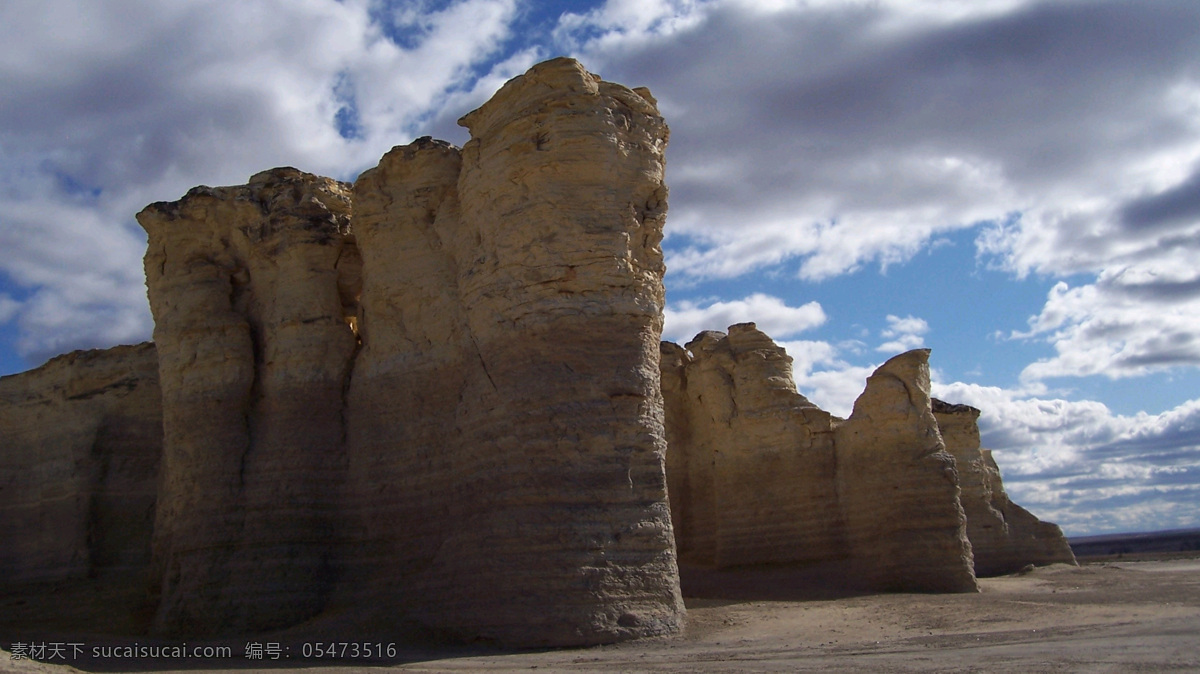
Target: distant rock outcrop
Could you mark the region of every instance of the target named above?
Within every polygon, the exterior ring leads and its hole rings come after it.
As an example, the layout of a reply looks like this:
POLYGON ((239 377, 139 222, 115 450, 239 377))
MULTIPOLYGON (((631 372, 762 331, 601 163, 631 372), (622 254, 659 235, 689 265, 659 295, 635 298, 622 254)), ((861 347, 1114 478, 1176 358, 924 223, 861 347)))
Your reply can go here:
POLYGON ((1042 521, 1009 499, 1002 486, 999 470, 989 450, 981 449, 977 421, 981 410, 965 405, 953 405, 933 398, 932 409, 947 448, 955 458, 961 490, 961 501, 967 517, 967 533, 973 547, 976 575, 991 576, 1015 572, 1028 564, 1043 565, 1058 563, 1075 564, 1075 558, 1070 546, 1057 525, 1042 521))
POLYGON ((684 348, 668 342, 662 345, 663 384, 668 425, 668 479, 681 561, 717 567, 842 560, 852 566, 856 583, 869 588, 935 591, 970 591, 976 588, 952 458, 945 451, 930 406, 927 350, 913 351, 890 360, 874 372, 848 421, 836 418, 816 407, 795 390, 789 356, 751 323, 730 326, 729 333, 702 332, 684 348))
POLYGON ((1075 563, 1069 545, 1058 526, 1043 522, 1008 499, 990 451, 980 449, 977 409, 931 399, 927 349, 897 355, 875 371, 847 420, 819 409, 795 390, 790 357, 750 322, 731 326, 728 333, 703 331, 684 347, 668 342, 661 343, 662 382, 667 426, 669 495, 681 563, 719 569, 753 565, 838 563, 835 583, 885 590, 973 591, 976 577, 1014 572, 1028 564, 1075 563))

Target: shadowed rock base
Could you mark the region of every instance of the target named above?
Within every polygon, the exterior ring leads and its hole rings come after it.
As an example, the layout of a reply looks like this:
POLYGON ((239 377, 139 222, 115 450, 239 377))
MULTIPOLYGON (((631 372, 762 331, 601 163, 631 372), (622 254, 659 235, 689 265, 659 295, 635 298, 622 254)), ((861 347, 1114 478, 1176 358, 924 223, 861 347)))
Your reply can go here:
POLYGON ((149 343, 103 350, 79 351, 59 356, 33 371, 0 378, 0 547, 0 586, 93 577, 103 583, 116 576, 135 585, 145 585, 162 443, 162 413, 155 347, 149 343))

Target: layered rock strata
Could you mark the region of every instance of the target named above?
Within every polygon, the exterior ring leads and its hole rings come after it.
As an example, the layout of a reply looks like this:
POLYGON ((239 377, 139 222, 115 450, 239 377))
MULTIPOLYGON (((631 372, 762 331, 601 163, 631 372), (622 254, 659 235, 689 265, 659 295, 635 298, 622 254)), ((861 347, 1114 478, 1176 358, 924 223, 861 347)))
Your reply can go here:
POLYGON ((681 561, 717 568, 764 564, 840 562, 850 570, 848 585, 884 590, 973 591, 976 587, 952 457, 944 449, 930 405, 927 351, 917 350, 891 359, 871 376, 848 421, 822 411, 796 391, 789 356, 751 323, 730 326, 728 333, 702 332, 685 347, 662 343, 663 386, 668 424, 668 471, 672 509, 681 561))
POLYGON ((382 560, 367 585, 402 589, 406 603, 423 622, 508 643, 583 644, 675 631, 682 615, 664 473, 665 447, 658 362, 663 300, 661 238, 666 206, 662 159, 668 132, 648 93, 601 81, 571 60, 558 58, 505 85, 487 104, 460 120, 472 133, 463 151, 427 138, 393 151, 355 183, 355 228, 364 257, 361 327, 363 343, 350 390, 349 462, 355 492, 372 494, 360 507, 365 517, 367 557, 382 560))
POLYGON ((791 358, 751 323, 731 326, 728 334, 712 331, 701 333, 684 348, 665 341, 662 345, 662 377, 667 419, 669 492, 681 561, 719 567, 766 563, 818 561, 845 557, 848 551, 839 518, 833 426, 833 418, 799 394, 792 379, 791 358))
POLYGON ((160 358, 165 431, 164 474, 153 554, 162 585, 156 628, 173 634, 246 633, 294 623, 321 611, 340 573, 352 582, 344 595, 368 597, 384 612, 402 612, 435 627, 521 645, 595 643, 678 630, 682 612, 666 494, 657 347, 662 317, 663 154, 668 132, 649 94, 601 81, 572 60, 561 59, 538 65, 461 121, 473 135, 463 150, 427 138, 396 149, 350 186, 290 169, 263 172, 242 187, 196 188, 178 202, 154 204, 138 215, 150 238, 145 266, 160 358))
POLYGON ((837 487, 847 541, 854 564, 868 585, 879 589, 942 592, 976 591, 971 544, 966 533, 966 517, 959 500, 960 490, 954 460, 945 447, 932 411, 927 349, 918 349, 893 357, 877 369, 868 379, 865 392, 856 400, 851 416, 836 428, 834 441, 837 455, 837 487))
POLYGON ((178 202, 152 204, 137 215, 149 238, 145 267, 159 361, 164 433, 162 474, 152 552, 161 596, 154 627, 164 633, 195 635, 242 634, 296 623, 319 612, 333 584, 332 545, 338 531, 339 474, 344 473, 342 396, 357 341, 346 319, 347 290, 339 282, 339 266, 354 266, 357 258, 349 233, 350 186, 292 169, 277 169, 254 175, 246 186, 194 189, 178 202))
POLYGON ((728 333, 703 331, 684 347, 664 341, 661 345, 662 382, 667 424, 670 501, 681 563, 712 569, 789 564, 821 572, 807 577, 856 588, 955 592, 976 590, 975 576, 1011 572, 1031 563, 1073 562, 1069 547, 1057 526, 1041 522, 1006 498, 989 451, 979 449, 978 410, 931 399, 927 349, 911 351, 888 360, 869 378, 849 420, 829 415, 796 392, 789 356, 751 323, 730 326, 728 333))
POLYGON ((953 405, 933 398, 932 408, 946 446, 956 460, 961 492, 961 502, 967 517, 967 532, 973 548, 975 571, 978 576, 992 576, 1015 572, 1028 564, 1043 565, 1058 563, 1075 564, 1074 554, 1058 526, 1042 521, 1009 499, 1002 486, 999 470, 989 450, 982 449, 977 422, 981 410, 965 405, 953 405))
POLYGON ((160 395, 155 348, 151 343, 103 350, 79 351, 56 357, 35 370, 0 378, 0 542, 0 585, 117 576, 136 584, 146 582, 162 440, 160 395))

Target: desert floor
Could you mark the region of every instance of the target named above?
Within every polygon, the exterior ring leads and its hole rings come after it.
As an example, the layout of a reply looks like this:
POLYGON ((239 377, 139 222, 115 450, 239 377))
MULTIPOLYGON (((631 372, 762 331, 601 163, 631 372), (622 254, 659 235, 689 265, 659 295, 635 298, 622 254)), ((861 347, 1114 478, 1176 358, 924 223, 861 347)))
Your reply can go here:
MULTIPOLYGON (((98 661, 81 658, 67 664, 86 671, 252 671, 266 665, 265 671, 311 674, 386 669, 409 671, 476 671, 783 672, 810 671, 939 672, 1085 672, 1200 671, 1200 557, 1135 561, 1124 559, 1087 563, 1077 568, 1060 565, 1037 569, 1029 573, 981 580, 981 593, 956 595, 891 594, 776 601, 743 598, 688 600, 688 628, 682 636, 586 649, 531 652, 505 652, 466 647, 403 648, 387 662, 323 661, 248 661, 239 647, 229 661, 98 661)), ((0 653, 0 671, 47 674, 67 674, 71 668, 11 659, 7 652, 0 653)), ((286 634, 279 640, 310 639, 308 635, 286 634)))

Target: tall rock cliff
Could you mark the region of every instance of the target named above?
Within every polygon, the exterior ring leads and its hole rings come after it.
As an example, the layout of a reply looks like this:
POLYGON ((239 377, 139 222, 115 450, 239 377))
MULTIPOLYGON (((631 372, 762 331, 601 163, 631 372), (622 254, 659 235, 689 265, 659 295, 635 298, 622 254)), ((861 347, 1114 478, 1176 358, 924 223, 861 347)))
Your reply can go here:
POLYGON ((0 542, 0 585, 115 575, 135 584, 145 583, 154 512, 161 445, 161 403, 154 345, 144 344, 103 350, 79 351, 56 357, 35 370, 0 378, 0 542))
POLYGON ((165 632, 196 634, 251 632, 294 623, 318 612, 331 597, 366 598, 383 613, 408 615, 436 627, 519 645, 587 644, 675 631, 682 615, 664 472, 665 448, 657 350, 663 305, 661 236, 666 206, 662 162, 668 131, 649 94, 604 82, 567 58, 538 65, 461 121, 473 135, 463 150, 426 138, 393 150, 351 186, 286 168, 263 172, 241 187, 194 189, 179 202, 154 204, 138 215, 151 238, 145 264, 160 358, 165 434, 163 478, 153 552, 162 592, 156 627, 165 632))
POLYGON ((195 188, 178 202, 151 204, 137 216, 150 237, 145 262, 162 391, 164 449, 153 549, 161 596, 155 627, 161 632, 192 635, 241 634, 292 624, 319 612, 332 586, 332 544, 336 534, 339 476, 344 472, 342 395, 357 341, 346 319, 344 284, 339 284, 339 265, 354 266, 357 256, 349 236, 350 198, 348 185, 288 168, 257 173, 245 187, 195 188))
POLYGON ((856 400, 851 416, 836 429, 834 441, 837 453, 837 489, 852 559, 868 586, 885 589, 945 592, 975 591, 976 585, 970 541, 967 537, 965 514, 960 504, 958 478, 953 457, 946 450, 932 410, 927 349, 919 349, 896 356, 882 365, 868 378, 865 392, 856 400))
POLYGON ((967 532, 973 548, 976 575, 991 576, 1014 572, 1028 564, 1075 563, 1074 554, 1058 526, 1042 521, 1009 499, 1002 486, 999 471, 989 450, 982 450, 977 422, 981 410, 965 405, 952 405, 934 398, 932 408, 947 448, 955 458, 962 492, 961 501, 967 517, 967 532))
POLYGON ((471 356, 464 308, 457 292, 457 263, 447 241, 456 231, 458 203, 456 186, 461 165, 460 150, 444 142, 423 139, 388 152, 378 166, 361 174, 354 187, 355 215, 354 229, 363 257, 363 288, 358 323, 363 346, 355 361, 347 398, 348 500, 352 515, 347 521, 355 551, 347 556, 346 601, 395 611, 398 606, 410 611, 419 596, 412 583, 442 547, 445 527, 454 521, 450 511, 458 494, 457 471, 465 467, 467 447, 460 442, 459 409, 467 382, 482 379, 479 359, 471 356))
POLYGON ((666 491, 658 347, 663 302, 661 238, 666 206, 662 159, 668 132, 648 93, 601 81, 570 59, 545 62, 504 86, 487 104, 460 120, 472 136, 462 151, 428 138, 394 150, 355 183, 355 228, 363 254, 362 353, 355 364, 350 394, 349 467, 365 525, 364 558, 381 561, 360 569, 367 586, 398 589, 415 616, 430 624, 513 644, 584 644, 675 631, 682 614, 666 491))

